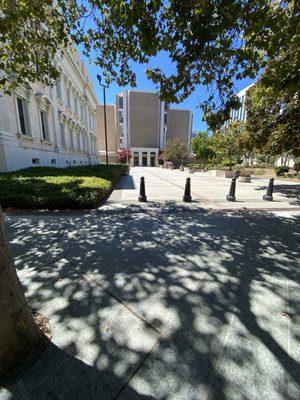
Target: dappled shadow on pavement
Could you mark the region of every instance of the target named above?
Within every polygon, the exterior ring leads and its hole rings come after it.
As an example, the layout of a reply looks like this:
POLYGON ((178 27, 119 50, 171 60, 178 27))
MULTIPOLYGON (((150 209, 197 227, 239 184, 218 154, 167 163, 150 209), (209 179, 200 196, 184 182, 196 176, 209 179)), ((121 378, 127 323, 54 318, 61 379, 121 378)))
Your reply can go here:
MULTIPOLYGON (((288 198, 295 199, 299 196, 300 196, 300 184, 281 184, 275 183, 274 188, 274 193, 277 193, 282 195, 288 198)), ((267 186, 260 186, 255 189, 257 190, 266 190, 267 186)))
MULTIPOLYGON (((104 210, 84 215, 57 215, 7 216, 6 220, 10 239, 23 285, 31 306, 50 318, 54 342, 47 349, 39 362, 24 375, 22 386, 31 399, 141 399, 298 399, 300 394, 299 359, 299 249, 297 245, 300 235, 299 214, 292 216, 258 212, 207 212, 172 205, 145 209, 137 205, 118 210, 104 210)), ((8 388, 17 399, 21 384, 8 388)))

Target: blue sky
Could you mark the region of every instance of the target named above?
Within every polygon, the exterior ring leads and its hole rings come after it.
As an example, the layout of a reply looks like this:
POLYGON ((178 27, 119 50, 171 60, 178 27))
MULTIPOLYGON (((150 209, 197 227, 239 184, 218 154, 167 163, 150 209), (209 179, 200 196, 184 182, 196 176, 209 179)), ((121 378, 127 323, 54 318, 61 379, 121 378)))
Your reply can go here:
MULTIPOLYGON (((173 108, 187 108, 193 110, 193 131, 203 130, 206 129, 206 125, 204 121, 202 121, 202 112, 197 106, 201 97, 201 87, 199 86, 186 100, 181 103, 172 105, 173 108)), ((135 89, 151 91, 156 91, 156 86, 151 81, 147 79, 145 71, 146 71, 147 65, 132 64, 132 68, 137 77, 137 86, 135 89)), ((100 73, 101 75, 101 70, 97 67, 89 63, 87 58, 80 54, 86 63, 89 72, 93 81, 96 94, 100 103, 103 103, 102 91, 97 80, 96 75, 100 73)), ((153 58, 149 64, 151 66, 157 66, 163 68, 163 70, 171 72, 173 68, 172 63, 166 54, 159 54, 157 57, 153 58)), ((130 89, 130 87, 121 88, 114 83, 112 83, 106 93, 107 103, 114 104, 116 94, 125 89, 130 89)), ((246 79, 235 82, 236 90, 239 91, 253 82, 251 79, 246 79)))

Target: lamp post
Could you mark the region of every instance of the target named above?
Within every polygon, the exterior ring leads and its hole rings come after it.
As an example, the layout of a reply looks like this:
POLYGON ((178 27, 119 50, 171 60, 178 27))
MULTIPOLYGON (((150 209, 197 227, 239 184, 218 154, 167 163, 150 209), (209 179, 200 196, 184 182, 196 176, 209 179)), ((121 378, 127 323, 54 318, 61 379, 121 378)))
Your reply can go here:
POLYGON ((108 152, 107 133, 107 128, 106 109, 106 89, 109 86, 102 83, 101 82, 102 80, 100 75, 97 75, 97 78, 99 82, 99 85, 102 86, 103 90, 103 94, 104 110, 104 125, 105 139, 105 143, 106 161, 106 166, 108 166, 108 152))

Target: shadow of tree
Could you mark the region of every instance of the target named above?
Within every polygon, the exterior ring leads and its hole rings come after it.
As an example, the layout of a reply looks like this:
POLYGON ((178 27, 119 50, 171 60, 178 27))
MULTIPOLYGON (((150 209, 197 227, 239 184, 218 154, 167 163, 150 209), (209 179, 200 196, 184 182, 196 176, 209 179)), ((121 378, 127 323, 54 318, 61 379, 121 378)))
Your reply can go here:
MULTIPOLYGON (((298 399, 300 393, 299 358, 299 250, 296 244, 300 234, 298 215, 251 212, 209 212, 170 204, 163 207, 141 207, 137 205, 118 210, 101 210, 86 214, 35 214, 27 216, 6 216, 6 222, 21 281, 30 305, 50 318, 53 334, 53 341, 41 358, 23 377, 22 384, 31 399, 117 399, 247 399, 298 399)), ((15 398, 22 398, 17 384, 8 388, 15 398)))
MULTIPOLYGON (((288 198, 298 198, 296 197, 300 195, 300 185, 298 184, 277 184, 277 182, 274 186, 274 193, 278 193, 288 198)), ((267 186, 259 186, 261 187, 258 187, 254 190, 266 190, 267 186)))

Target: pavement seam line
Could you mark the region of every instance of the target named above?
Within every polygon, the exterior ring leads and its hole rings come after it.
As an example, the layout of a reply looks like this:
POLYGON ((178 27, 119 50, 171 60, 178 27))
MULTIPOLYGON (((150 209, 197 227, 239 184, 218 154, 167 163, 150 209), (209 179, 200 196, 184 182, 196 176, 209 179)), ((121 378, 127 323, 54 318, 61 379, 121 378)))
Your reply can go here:
POLYGON ((229 336, 229 330, 232 329, 232 323, 235 317, 235 313, 237 309, 237 306, 235 306, 233 312, 226 330, 225 336, 223 342, 222 342, 218 353, 213 363, 213 368, 212 375, 210 379, 209 386, 205 397, 204 400, 208 400, 210 399, 211 391, 213 385, 216 377, 216 370, 218 366, 219 360, 222 354, 229 336))
POLYGON ((125 390, 129 383, 132 379, 138 372, 142 366, 145 362, 156 347, 158 346, 160 338, 163 337, 163 334, 159 334, 150 350, 145 355, 141 361, 137 366, 131 375, 126 382, 118 392, 116 395, 113 399, 114 400, 116 400, 124 390, 125 390))
POLYGON ((163 333, 161 332, 150 323, 138 314, 125 303, 115 295, 109 290, 102 285, 96 280, 79 267, 72 261, 71 262, 68 258, 68 262, 76 268, 79 269, 82 274, 83 274, 97 285, 104 291, 118 302, 124 306, 127 310, 133 314, 144 323, 158 334, 163 336, 163 333))

